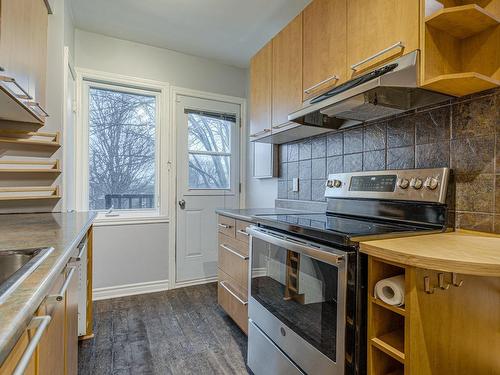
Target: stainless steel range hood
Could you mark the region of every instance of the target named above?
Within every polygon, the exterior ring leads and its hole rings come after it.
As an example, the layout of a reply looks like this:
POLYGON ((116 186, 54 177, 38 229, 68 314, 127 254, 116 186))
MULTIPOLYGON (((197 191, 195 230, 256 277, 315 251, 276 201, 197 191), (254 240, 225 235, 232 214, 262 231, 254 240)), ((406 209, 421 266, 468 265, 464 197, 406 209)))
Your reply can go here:
POLYGON ((305 102, 302 108, 288 116, 289 120, 303 125, 334 129, 344 128, 373 120, 380 119, 401 113, 412 109, 445 101, 451 98, 450 96, 418 88, 418 50, 399 58, 365 75, 354 79, 320 96, 305 102))

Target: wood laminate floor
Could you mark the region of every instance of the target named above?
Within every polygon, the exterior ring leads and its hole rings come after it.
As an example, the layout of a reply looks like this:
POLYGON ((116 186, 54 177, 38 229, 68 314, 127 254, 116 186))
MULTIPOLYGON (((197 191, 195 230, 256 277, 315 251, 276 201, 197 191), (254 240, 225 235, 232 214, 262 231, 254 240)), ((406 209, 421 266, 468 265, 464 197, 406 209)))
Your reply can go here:
POLYGON ((247 339, 244 334, 217 304, 217 289, 214 283, 161 292, 94 302, 94 328, 95 338, 79 343, 79 375, 122 375, 203 374, 249 374, 250 370, 246 366, 247 339))

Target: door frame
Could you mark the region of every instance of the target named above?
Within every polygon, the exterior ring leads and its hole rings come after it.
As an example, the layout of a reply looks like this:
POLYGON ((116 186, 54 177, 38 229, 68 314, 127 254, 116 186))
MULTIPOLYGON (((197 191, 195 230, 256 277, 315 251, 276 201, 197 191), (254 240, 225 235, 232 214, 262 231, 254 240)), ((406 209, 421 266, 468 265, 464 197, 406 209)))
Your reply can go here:
POLYGON ((170 202, 173 209, 171 211, 171 221, 169 227, 169 252, 168 256, 169 262, 168 276, 169 282, 169 289, 186 286, 200 284, 213 281, 212 278, 206 280, 202 279, 188 282, 176 282, 176 256, 177 252, 176 243, 177 217, 176 219, 177 197, 177 168, 177 142, 177 122, 176 109, 178 96, 187 96, 209 100, 220 101, 240 105, 240 163, 239 180, 241 184, 241 190, 239 198, 239 207, 245 208, 246 184, 246 153, 247 129, 246 122, 247 118, 246 105, 246 98, 216 94, 208 92, 184 88, 175 86, 171 86, 170 91, 171 104, 170 113, 172 128, 169 149, 170 155, 169 160, 172 160, 171 166, 171 175, 175 177, 170 179, 169 190, 173 193, 168 195, 174 200, 170 202))

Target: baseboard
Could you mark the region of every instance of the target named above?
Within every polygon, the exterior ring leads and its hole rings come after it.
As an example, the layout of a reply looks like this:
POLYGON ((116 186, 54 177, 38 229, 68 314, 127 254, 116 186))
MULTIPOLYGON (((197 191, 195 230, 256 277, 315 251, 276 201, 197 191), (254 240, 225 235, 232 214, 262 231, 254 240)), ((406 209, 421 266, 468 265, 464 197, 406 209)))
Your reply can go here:
POLYGON ((217 280, 217 276, 213 276, 213 277, 204 278, 186 281, 176 282, 175 284, 175 288, 179 288, 197 285, 209 283, 218 281, 217 280))
POLYGON ((144 282, 142 283, 128 284, 110 287, 106 287, 93 289, 93 301, 115 298, 133 295, 150 293, 155 292, 164 291, 169 289, 169 284, 168 280, 158 280, 160 281, 144 282))

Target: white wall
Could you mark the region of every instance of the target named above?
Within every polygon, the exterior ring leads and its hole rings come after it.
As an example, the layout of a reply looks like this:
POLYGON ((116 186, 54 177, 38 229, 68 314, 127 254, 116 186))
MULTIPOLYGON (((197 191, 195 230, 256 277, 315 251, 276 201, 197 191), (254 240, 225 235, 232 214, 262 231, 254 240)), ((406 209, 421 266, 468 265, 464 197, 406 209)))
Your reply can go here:
POLYGON ((168 82, 172 85, 193 89, 234 96, 245 97, 246 77, 247 70, 222 64, 203 58, 192 56, 169 50, 158 48, 105 36, 77 29, 75 34, 76 56, 76 63, 78 67, 168 82))
MULTIPOLYGON (((175 86, 240 97, 246 97, 247 70, 226 65, 202 58, 105 36, 77 29, 75 33, 75 67, 89 69, 167 82, 175 86)), ((97 295, 102 297, 113 293, 120 294, 120 286, 133 284, 156 285, 163 285, 168 276, 168 237, 169 223, 158 224, 100 226, 95 229, 94 264, 94 288, 98 288, 97 295)))

